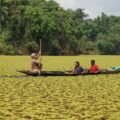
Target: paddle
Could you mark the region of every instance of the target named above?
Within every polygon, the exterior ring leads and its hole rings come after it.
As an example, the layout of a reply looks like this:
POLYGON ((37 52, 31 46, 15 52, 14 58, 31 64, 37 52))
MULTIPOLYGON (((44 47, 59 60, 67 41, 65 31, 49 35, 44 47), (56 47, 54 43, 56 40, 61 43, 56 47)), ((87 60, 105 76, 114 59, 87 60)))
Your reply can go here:
POLYGON ((39 49, 40 60, 41 62, 42 52, 42 40, 40 38, 40 51, 39 49))

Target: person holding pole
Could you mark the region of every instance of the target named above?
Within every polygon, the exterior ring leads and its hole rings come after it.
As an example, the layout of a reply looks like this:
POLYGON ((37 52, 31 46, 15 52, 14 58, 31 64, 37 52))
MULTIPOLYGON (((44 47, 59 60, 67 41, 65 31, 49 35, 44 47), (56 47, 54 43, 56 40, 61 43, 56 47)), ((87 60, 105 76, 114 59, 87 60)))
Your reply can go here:
POLYGON ((41 58, 41 39, 40 41, 40 49, 38 53, 39 54, 33 53, 31 55, 31 59, 32 57, 31 64, 31 72, 37 73, 35 72, 40 73, 41 73, 42 69, 41 58), (40 57, 40 61, 39 59, 40 57))

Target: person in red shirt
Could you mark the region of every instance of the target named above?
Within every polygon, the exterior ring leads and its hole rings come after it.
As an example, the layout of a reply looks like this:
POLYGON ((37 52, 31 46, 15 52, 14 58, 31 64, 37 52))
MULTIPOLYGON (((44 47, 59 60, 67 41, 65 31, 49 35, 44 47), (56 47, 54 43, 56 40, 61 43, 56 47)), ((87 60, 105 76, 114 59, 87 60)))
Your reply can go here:
POLYGON ((91 66, 89 70, 88 71, 88 72, 93 73, 98 73, 100 71, 99 67, 95 64, 95 60, 91 60, 91 66))

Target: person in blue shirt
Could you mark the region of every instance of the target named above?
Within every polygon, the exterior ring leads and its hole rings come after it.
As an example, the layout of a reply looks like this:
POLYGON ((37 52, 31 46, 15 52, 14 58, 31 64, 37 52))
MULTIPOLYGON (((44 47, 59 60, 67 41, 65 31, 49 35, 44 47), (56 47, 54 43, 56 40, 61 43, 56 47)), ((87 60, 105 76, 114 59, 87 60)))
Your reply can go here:
POLYGON ((72 74, 82 74, 84 71, 85 70, 81 67, 79 62, 77 60, 75 63, 74 69, 72 70, 72 74))

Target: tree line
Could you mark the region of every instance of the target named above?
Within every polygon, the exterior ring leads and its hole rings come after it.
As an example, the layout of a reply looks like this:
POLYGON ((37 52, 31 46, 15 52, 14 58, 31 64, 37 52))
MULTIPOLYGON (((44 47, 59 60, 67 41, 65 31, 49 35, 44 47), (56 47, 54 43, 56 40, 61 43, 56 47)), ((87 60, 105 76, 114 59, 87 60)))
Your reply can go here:
POLYGON ((103 13, 98 17, 94 19, 89 19, 87 14, 81 8, 74 10, 69 9, 65 10, 59 4, 52 0, 0 0, 0 54, 13 55, 17 55, 15 54, 21 55, 28 54, 38 51, 39 47, 39 42, 42 38, 42 53, 48 55, 70 55, 91 54, 120 54, 120 16, 109 16, 103 13))

